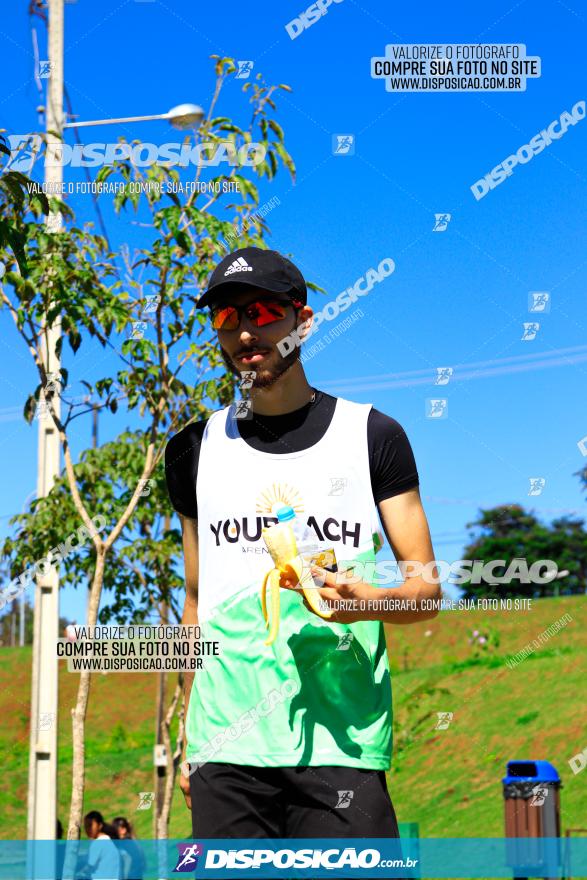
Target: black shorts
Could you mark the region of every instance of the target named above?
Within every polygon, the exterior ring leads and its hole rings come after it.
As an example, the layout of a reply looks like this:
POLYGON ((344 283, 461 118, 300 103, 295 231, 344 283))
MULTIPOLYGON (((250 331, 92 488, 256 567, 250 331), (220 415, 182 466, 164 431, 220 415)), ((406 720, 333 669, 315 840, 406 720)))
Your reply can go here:
POLYGON ((384 771, 336 766, 306 766, 266 767, 208 762, 195 769, 189 778, 192 804, 192 833, 194 839, 219 838, 399 838, 397 820, 388 790, 384 771))

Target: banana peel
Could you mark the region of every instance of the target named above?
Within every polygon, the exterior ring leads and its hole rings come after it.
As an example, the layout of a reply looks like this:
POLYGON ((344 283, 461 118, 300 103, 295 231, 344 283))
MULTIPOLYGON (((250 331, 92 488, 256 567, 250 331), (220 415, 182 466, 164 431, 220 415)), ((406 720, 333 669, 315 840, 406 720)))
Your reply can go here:
POLYGON ((332 617, 332 611, 324 612, 320 607, 318 594, 311 574, 307 569, 302 559, 298 554, 294 536, 287 533, 271 530, 263 530, 263 536, 268 549, 275 564, 274 568, 265 574, 261 590, 261 599, 262 611, 266 627, 270 631, 264 644, 269 645, 275 640, 279 628, 280 612, 280 584, 282 576, 293 582, 294 586, 299 584, 308 603, 315 613, 324 619, 332 617), (269 586, 270 612, 267 606, 267 590, 269 586))

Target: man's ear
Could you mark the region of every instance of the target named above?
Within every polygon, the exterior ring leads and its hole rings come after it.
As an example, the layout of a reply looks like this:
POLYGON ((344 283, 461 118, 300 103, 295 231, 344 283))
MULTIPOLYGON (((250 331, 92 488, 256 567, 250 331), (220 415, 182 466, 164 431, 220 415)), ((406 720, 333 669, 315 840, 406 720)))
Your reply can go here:
POLYGON ((297 311, 296 316, 296 329, 301 343, 310 334, 313 321, 313 311, 311 307, 307 305, 297 311))

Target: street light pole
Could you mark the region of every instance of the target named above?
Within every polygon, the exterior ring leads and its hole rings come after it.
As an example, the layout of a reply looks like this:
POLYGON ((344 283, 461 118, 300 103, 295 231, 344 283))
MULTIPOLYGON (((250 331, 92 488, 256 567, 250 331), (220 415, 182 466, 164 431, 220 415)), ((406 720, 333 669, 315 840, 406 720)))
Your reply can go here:
POLYGON ((72 122, 67 122, 63 125, 64 129, 115 124, 122 124, 145 121, 162 120, 168 120, 174 128, 179 129, 198 128, 203 119, 205 111, 198 105, 187 103, 171 108, 166 114, 148 115, 131 117, 113 118, 72 122))
MULTIPOLYGON (((166 119, 168 114, 157 114, 159 115, 139 116, 135 117, 115 118, 109 119, 107 123, 114 124, 119 124, 142 121, 148 121, 166 119)), ((89 121, 73 122, 69 122, 63 127, 68 128, 72 128, 93 126, 106 124, 104 120, 87 120, 89 121)))
MULTIPOLYGON (((32 672, 27 836, 29 840, 54 840, 56 836, 58 672, 56 649, 59 615, 59 576, 57 568, 52 568, 46 574, 37 576, 35 591, 32 672)), ((60 136, 63 125, 63 49, 64 39, 63 0, 48 0, 48 58, 50 65, 46 119, 47 141, 47 160, 45 164, 45 182, 53 185, 62 183, 61 144, 60 136)), ((37 497, 44 497, 49 493, 60 470, 60 443, 58 433, 51 417, 43 408, 44 398, 41 394, 39 415, 37 497)), ((46 373, 57 373, 61 367, 55 354, 55 345, 60 334, 59 319, 49 328, 44 327, 42 356, 46 373)), ((47 223, 48 232, 57 232, 62 228, 61 214, 50 214, 47 223)), ((60 414, 59 394, 53 394, 52 401, 56 414, 60 414)))

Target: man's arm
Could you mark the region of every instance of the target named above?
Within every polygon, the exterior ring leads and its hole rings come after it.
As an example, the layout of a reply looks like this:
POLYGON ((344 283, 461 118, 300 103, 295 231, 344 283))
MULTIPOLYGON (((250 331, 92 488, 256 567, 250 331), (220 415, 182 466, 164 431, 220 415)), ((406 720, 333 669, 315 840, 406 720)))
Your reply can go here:
MULTIPOLYGON (((398 563, 417 563, 412 569, 415 572, 435 560, 427 518, 422 505, 418 486, 406 492, 381 501, 378 506, 385 534, 398 563)), ((388 615, 377 615, 377 619, 398 624, 417 622, 436 617, 439 611, 438 605, 441 598, 441 589, 438 583, 429 582, 420 573, 410 577, 410 567, 406 566, 405 582, 401 586, 382 590, 386 597, 397 600, 415 600, 416 608, 412 610, 404 610, 392 611, 388 615), (422 600, 434 600, 435 609, 421 608, 422 600)), ((437 566, 427 566, 433 577, 437 577, 438 571, 437 566)))
MULTIPOLYGON (((332 573, 313 566, 313 571, 325 584, 319 591, 322 598, 328 602, 337 601, 331 618, 333 622, 350 623, 362 620, 376 620, 396 624, 409 624, 433 618, 438 615, 441 596, 440 584, 433 582, 420 570, 429 563, 434 563, 434 555, 427 520, 422 505, 418 487, 381 501, 378 506, 385 533, 398 563, 407 562, 416 563, 406 569, 404 584, 397 587, 386 588, 361 581, 360 576, 343 572, 332 573)), ((433 564, 429 569, 432 577, 437 577, 437 567, 433 564)), ((311 610, 309 605, 304 598, 304 604, 311 610)))
MULTIPOLYGON (((181 623, 183 625, 198 625, 197 601, 198 595, 198 541, 197 520, 180 515, 182 530, 186 593, 181 623)), ((184 671, 184 680, 185 711, 184 720, 184 736, 182 760, 181 767, 185 766, 185 762, 187 742, 187 722, 189 703, 194 677, 194 672, 184 671)), ((189 783, 189 777, 181 771, 179 780, 188 808, 191 809, 191 801, 189 783)))

